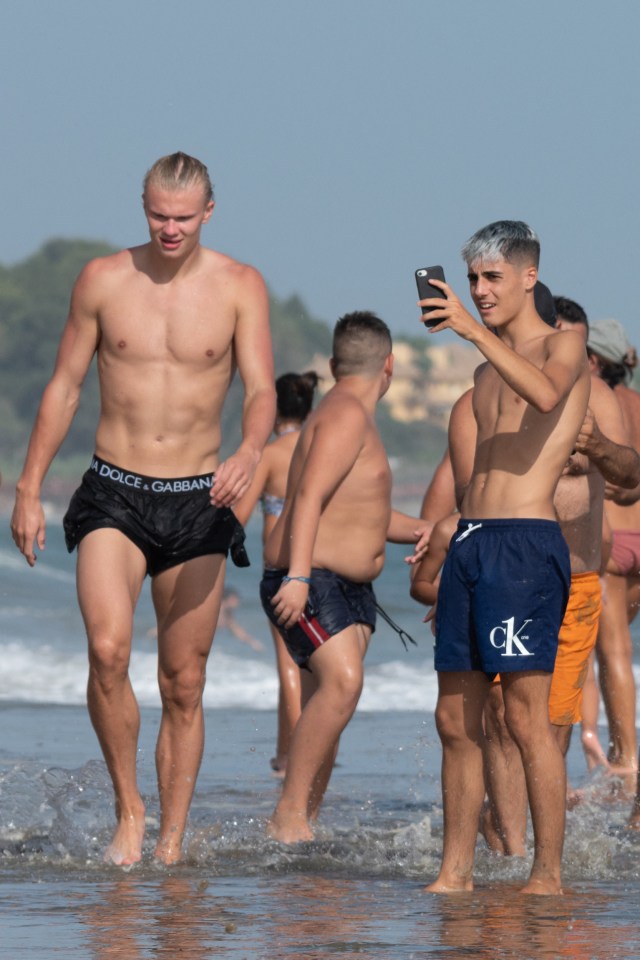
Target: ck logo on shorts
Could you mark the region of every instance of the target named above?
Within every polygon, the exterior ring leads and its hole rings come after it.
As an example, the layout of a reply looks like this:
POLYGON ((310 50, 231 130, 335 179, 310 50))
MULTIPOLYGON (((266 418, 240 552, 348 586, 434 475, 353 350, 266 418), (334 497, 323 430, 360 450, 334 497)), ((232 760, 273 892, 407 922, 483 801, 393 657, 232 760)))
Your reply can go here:
POLYGON ((524 645, 523 640, 529 640, 528 635, 522 635, 521 632, 532 620, 528 619, 524 621, 517 631, 514 632, 515 617, 510 618, 502 621, 503 626, 496 626, 490 631, 489 638, 492 646, 497 649, 504 648, 504 652, 500 655, 507 657, 520 656, 530 656, 534 655, 532 652, 528 651, 524 645))

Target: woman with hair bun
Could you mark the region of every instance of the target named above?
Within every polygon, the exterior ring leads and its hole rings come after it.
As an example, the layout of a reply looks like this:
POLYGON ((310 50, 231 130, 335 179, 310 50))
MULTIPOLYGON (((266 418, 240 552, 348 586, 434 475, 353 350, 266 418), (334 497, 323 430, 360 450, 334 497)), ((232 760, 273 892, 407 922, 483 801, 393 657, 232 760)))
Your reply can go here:
MULTIPOLYGON (((289 466, 302 424, 311 411, 319 377, 313 370, 302 374, 286 373, 276 379, 277 411, 274 429, 275 438, 266 446, 250 487, 240 500, 234 506, 234 512, 243 525, 248 521, 257 501, 261 501, 263 516, 263 544, 269 535, 282 511, 285 499, 289 466)), ((301 712, 300 673, 277 630, 269 624, 275 646, 279 681, 277 752, 270 762, 276 775, 284 776, 291 737, 301 712)))

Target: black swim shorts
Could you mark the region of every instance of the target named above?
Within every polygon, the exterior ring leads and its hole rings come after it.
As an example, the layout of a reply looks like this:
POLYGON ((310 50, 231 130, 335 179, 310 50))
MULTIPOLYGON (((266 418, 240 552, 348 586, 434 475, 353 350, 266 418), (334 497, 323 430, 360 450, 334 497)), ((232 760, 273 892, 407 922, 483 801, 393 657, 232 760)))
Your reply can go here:
POLYGON ((263 609, 282 637, 294 661, 301 667, 308 668, 309 659, 316 649, 328 640, 348 627, 358 623, 369 625, 374 633, 376 622, 376 601, 371 583, 356 583, 326 569, 312 568, 308 600, 302 615, 293 627, 284 629, 277 621, 271 601, 277 592, 287 571, 283 569, 265 569, 260 586, 260 592, 263 609))
POLYGON ((245 531, 230 508, 215 508, 209 499, 213 479, 211 474, 173 479, 147 477, 119 468, 94 456, 90 467, 72 498, 63 522, 67 549, 71 552, 88 533, 98 529, 110 528, 119 530, 139 548, 146 558, 148 575, 154 576, 172 567, 200 556, 231 553, 232 560, 238 566, 249 566, 249 561, 244 547, 245 531))

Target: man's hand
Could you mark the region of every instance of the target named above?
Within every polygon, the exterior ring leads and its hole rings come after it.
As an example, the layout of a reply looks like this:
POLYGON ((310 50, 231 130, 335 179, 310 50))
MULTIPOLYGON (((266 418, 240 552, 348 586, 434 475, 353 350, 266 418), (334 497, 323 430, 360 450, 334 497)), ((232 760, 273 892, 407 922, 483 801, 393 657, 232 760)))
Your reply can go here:
POLYGON ((450 329, 463 338, 472 341, 476 338, 481 326, 467 310, 446 282, 431 278, 430 283, 435 286, 441 288, 446 297, 445 303, 441 298, 427 298, 418 302, 421 307, 432 307, 428 315, 429 323, 434 324, 427 329, 429 333, 435 333, 445 329, 450 329))
POLYGON ((605 499, 613 502, 620 506, 631 506, 640 500, 640 485, 631 489, 626 489, 607 482, 605 485, 604 495, 605 499))
POLYGON ((36 562, 35 543, 40 551, 45 550, 46 532, 46 525, 43 508, 39 497, 31 497, 18 493, 11 520, 11 530, 14 542, 32 568, 36 562))
POLYGON ((434 603, 423 619, 423 623, 430 623, 430 629, 433 636, 435 637, 435 621, 437 606, 437 599, 435 604, 434 603))
POLYGON ((413 554, 404 558, 405 562, 410 565, 414 565, 420 562, 428 550, 429 542, 433 528, 433 523, 425 521, 415 531, 416 541, 413 554))
POLYGON ((256 454, 240 448, 217 468, 213 485, 211 491, 211 501, 215 507, 231 507, 247 490, 253 478, 260 457, 256 454))
POLYGON ((304 611, 309 592, 309 585, 298 580, 293 579, 281 585, 271 601, 279 624, 286 629, 295 625, 304 611))
POLYGON ((584 420, 575 442, 575 448, 577 452, 583 453, 587 456, 596 449, 603 439, 603 435, 592 411, 588 406, 584 420))

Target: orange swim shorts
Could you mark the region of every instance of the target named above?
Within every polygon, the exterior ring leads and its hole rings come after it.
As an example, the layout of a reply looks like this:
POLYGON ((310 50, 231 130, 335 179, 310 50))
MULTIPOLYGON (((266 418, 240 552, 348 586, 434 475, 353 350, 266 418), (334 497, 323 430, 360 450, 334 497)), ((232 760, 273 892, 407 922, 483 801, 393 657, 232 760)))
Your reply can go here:
POLYGON ((582 690, 587 674, 589 657, 596 643, 601 606, 601 591, 599 577, 596 572, 572 574, 569 599, 559 634, 558 650, 553 674, 549 699, 549 714, 551 723, 562 726, 569 725, 581 721, 582 690))

